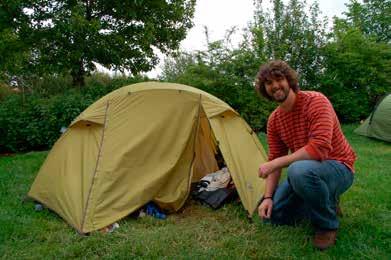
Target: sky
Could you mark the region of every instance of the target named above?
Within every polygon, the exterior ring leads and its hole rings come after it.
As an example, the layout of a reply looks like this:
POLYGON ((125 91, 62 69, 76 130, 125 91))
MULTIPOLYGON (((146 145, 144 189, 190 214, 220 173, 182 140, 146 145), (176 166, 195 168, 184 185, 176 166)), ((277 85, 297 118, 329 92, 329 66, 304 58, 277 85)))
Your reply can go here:
MULTIPOLYGON (((226 32, 228 30, 235 26, 238 30, 237 34, 232 39, 234 43, 240 41, 241 30, 245 28, 252 19, 255 8, 253 4, 254 0, 197 0, 195 12, 193 20, 194 26, 189 31, 186 38, 182 42, 180 46, 181 49, 186 51, 205 50, 206 46, 206 40, 204 30, 205 25, 208 28, 209 38, 212 41, 223 39, 226 32)), ((318 0, 320 10, 324 16, 328 16, 330 25, 332 24, 332 17, 336 16, 343 17, 342 13, 347 10, 345 4, 349 2, 349 0, 318 0)), ((158 76, 161 71, 164 59, 164 55, 159 54, 160 62, 155 69, 147 73, 150 78, 154 78, 158 76)), ((262 0, 265 7, 270 6, 270 0, 262 0)), ((314 0, 307 0, 307 7, 314 2, 314 0)), ((284 2, 288 2, 288 0, 284 0, 284 2)), ((97 69, 100 70, 106 71, 103 69, 97 69)))
MULTIPOLYGON (((204 26, 208 27, 209 36, 211 41, 224 38, 225 32, 234 26, 236 26, 239 30, 245 28, 248 22, 252 20, 253 14, 255 9, 253 4, 254 0, 197 0, 194 18, 193 20, 194 26, 188 33, 187 37, 181 44, 181 48, 185 50, 197 50, 206 48, 206 43, 204 31, 204 26)), ((350 2, 347 0, 319 0, 319 7, 323 15, 329 17, 331 23, 333 15, 342 16, 342 12, 347 10, 344 4, 350 2)), ((263 0, 263 4, 265 7, 270 6, 270 0, 263 0)), ((315 1, 312 0, 307 0, 307 7, 315 1)), ((288 0, 283 1, 287 4, 288 0)))

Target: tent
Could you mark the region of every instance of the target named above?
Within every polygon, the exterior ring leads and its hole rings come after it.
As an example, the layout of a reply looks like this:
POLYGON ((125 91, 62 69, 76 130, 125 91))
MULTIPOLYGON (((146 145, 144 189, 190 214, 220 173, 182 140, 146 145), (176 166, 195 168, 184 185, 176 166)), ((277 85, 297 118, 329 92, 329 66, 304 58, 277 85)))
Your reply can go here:
POLYGON ((382 98, 375 107, 369 117, 365 120, 363 124, 358 127, 354 132, 360 135, 362 135, 375 138, 386 141, 391 142, 391 92, 382 98))
POLYGON ((37 175, 27 196, 29 196, 57 213, 80 233, 86 233, 100 229, 130 214, 151 200, 167 212, 175 212, 183 206, 190 192, 191 183, 199 180, 207 174, 218 170, 215 155, 218 149, 224 159, 243 205, 251 217, 264 191, 264 181, 257 174, 260 163, 265 162, 267 157, 257 136, 243 119, 230 106, 214 96, 195 88, 178 84, 150 82, 125 86, 110 93, 90 106, 77 117, 54 145, 37 175))

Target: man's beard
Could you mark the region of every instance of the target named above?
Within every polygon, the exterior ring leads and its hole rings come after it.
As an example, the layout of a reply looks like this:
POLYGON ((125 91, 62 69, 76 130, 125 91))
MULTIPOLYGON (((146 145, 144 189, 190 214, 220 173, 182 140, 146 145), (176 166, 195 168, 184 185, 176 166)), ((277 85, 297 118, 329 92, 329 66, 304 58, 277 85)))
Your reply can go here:
POLYGON ((272 93, 272 99, 277 102, 279 103, 283 103, 288 97, 290 89, 289 88, 285 89, 287 88, 281 88, 277 90, 272 93), (274 94, 278 92, 281 91, 282 93, 282 94, 277 96, 277 98, 274 94))

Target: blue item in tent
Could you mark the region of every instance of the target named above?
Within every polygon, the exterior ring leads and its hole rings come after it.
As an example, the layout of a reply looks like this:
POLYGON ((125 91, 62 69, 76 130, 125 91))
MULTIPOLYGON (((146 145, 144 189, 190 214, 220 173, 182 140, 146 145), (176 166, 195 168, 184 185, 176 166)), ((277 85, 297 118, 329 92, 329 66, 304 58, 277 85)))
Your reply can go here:
POLYGON ((35 211, 42 211, 44 208, 42 204, 38 203, 36 203, 35 206, 35 211))
POLYGON ((157 205, 154 204, 156 203, 150 202, 145 206, 146 214, 149 215, 150 215, 156 218, 161 219, 166 219, 166 215, 162 212, 160 210, 157 205))

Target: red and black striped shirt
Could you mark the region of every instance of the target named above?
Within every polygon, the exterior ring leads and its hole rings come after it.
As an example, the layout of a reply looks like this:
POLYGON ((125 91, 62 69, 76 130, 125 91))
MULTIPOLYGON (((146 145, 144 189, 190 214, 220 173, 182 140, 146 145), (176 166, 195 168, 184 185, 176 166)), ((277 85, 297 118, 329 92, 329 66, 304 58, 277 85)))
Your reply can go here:
POLYGON ((336 160, 343 163, 354 172, 354 163, 356 159, 356 155, 343 133, 339 121, 330 101, 321 93, 313 91, 299 91, 296 95, 294 108, 290 112, 285 111, 279 107, 275 109, 269 118, 267 128, 267 134, 269 149, 269 161, 288 154, 288 150, 293 153, 303 147, 315 160, 336 160))

